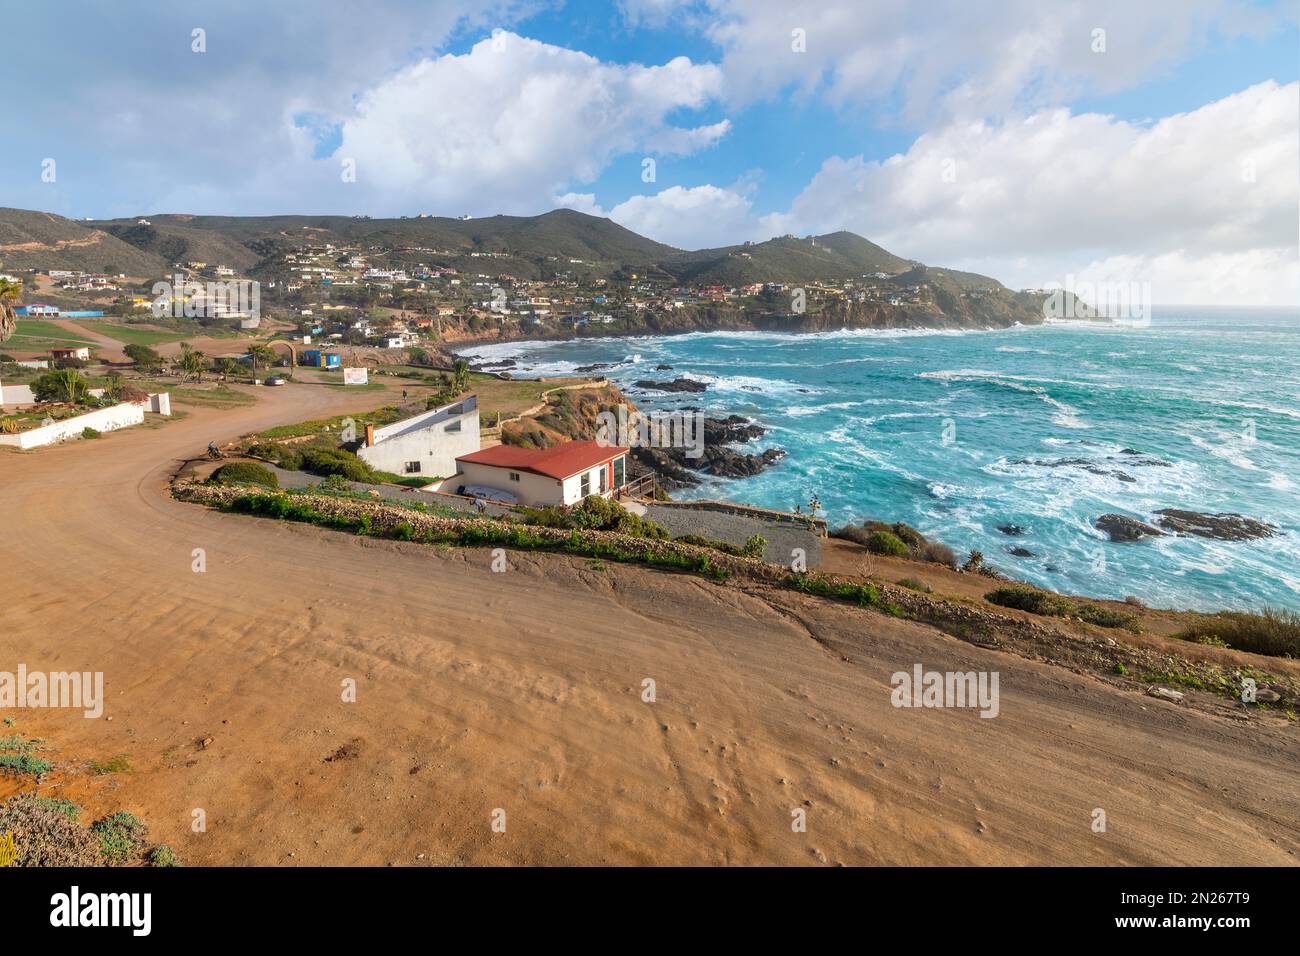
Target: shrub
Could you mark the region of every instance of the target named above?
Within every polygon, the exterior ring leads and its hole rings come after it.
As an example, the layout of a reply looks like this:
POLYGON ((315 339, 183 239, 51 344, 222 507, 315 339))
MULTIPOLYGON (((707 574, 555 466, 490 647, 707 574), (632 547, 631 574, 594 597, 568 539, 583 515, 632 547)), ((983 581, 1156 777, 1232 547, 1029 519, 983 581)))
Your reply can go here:
POLYGON ((744 556, 757 559, 763 559, 768 542, 761 534, 756 533, 747 539, 743 549, 744 556))
POLYGON ((895 556, 905 556, 908 552, 908 546, 898 536, 889 531, 881 530, 875 530, 868 534, 865 545, 873 554, 895 556))
POLYGON ((95 822, 90 829, 98 841, 102 859, 108 865, 124 865, 136 857, 143 848, 147 832, 147 826, 133 814, 125 811, 120 811, 95 822))
POLYGON ((917 560, 943 564, 954 568, 957 563, 955 555, 951 548, 941 542, 929 540, 913 527, 902 522, 889 523, 867 520, 860 526, 849 525, 831 532, 832 537, 853 541, 878 554, 910 557, 917 560))
POLYGON ((319 448, 307 448, 302 453, 302 469, 314 474, 325 476, 337 474, 349 480, 373 484, 375 480, 373 469, 356 455, 343 449, 319 448))
POLYGON ((215 470, 208 481, 216 484, 229 485, 252 484, 274 489, 279 487, 278 478, 274 472, 262 465, 252 462, 234 462, 224 465, 215 470))
POLYGON ((289 470, 301 470, 303 462, 301 452, 290 446, 273 443, 254 444, 249 450, 250 454, 273 462, 280 467, 289 470))
POLYGON ((1214 614, 1198 615, 1192 624, 1175 635, 1180 638, 1206 643, 1216 639, 1235 649, 1279 657, 1300 657, 1300 614, 1286 610, 1266 608, 1261 613, 1241 612, 1221 612, 1214 614))
POLYGON ((49 800, 27 793, 12 798, 0 805, 0 834, 13 833, 19 866, 68 866, 85 867, 98 865, 101 859, 96 837, 87 829, 75 823, 61 805, 66 802, 49 800))
POLYGON ((149 855, 149 861, 153 866, 162 867, 177 867, 181 866, 172 847, 166 845, 160 845, 153 848, 149 855))
POLYGON ((96 439, 101 436, 101 432, 93 427, 87 426, 82 430, 82 439, 96 439))
POLYGON ((1107 628, 1135 628, 1135 618, 1131 615, 1095 604, 1075 601, 1066 597, 1023 585, 1007 585, 988 592, 984 598, 991 603, 1013 608, 1044 616, 1076 617, 1088 623, 1107 628))
POLYGON ((912 577, 906 577, 896 582, 901 586, 919 592, 928 594, 933 593, 933 589, 926 583, 912 577))

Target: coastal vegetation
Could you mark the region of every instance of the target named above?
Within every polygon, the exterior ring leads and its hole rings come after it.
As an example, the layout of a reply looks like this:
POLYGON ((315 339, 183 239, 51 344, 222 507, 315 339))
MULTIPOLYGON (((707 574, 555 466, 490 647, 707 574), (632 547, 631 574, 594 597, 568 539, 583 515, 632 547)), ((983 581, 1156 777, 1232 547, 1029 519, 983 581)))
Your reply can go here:
POLYGON ((232 462, 219 467, 208 480, 216 484, 232 485, 253 484, 273 489, 280 487, 276 474, 264 466, 253 462, 232 462))
POLYGON ((1283 609, 1267 608, 1259 613, 1226 611, 1210 614, 1197 615, 1193 622, 1174 636, 1199 643, 1215 643, 1232 648, 1271 656, 1300 658, 1300 614, 1283 609))
POLYGON ((1132 615, 1087 602, 1077 601, 1064 596, 1025 585, 1010 584, 994 589, 986 594, 985 599, 993 604, 1017 609, 1044 616, 1075 618, 1101 627, 1137 629, 1136 618, 1132 615))
POLYGON ((887 523, 868 519, 861 525, 848 525, 832 531, 830 536, 858 543, 874 554, 891 556, 908 557, 916 560, 941 564, 947 567, 957 567, 957 560, 954 551, 942 542, 930 540, 914 528, 902 522, 887 523))

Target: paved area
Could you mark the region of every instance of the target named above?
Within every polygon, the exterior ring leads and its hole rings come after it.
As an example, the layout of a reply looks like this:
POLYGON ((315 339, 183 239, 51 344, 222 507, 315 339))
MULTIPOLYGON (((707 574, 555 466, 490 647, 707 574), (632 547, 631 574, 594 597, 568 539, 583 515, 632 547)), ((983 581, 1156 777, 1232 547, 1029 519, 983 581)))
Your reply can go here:
POLYGON ((793 548, 802 548, 806 555, 807 568, 817 567, 820 562, 822 540, 819 535, 795 524, 702 508, 646 503, 646 517, 667 529, 674 537, 689 534, 742 546, 754 534, 761 534, 768 542, 764 557, 769 562, 787 565, 791 564, 793 548))

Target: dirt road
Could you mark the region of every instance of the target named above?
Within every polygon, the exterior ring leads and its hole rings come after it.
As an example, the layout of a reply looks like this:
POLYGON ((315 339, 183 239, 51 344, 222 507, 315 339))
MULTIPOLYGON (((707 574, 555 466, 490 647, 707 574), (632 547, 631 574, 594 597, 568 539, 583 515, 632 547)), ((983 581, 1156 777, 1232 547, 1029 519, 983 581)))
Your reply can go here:
POLYGON ((0 455, 0 524, 9 575, 0 617, 0 669, 104 671, 108 701, 104 718, 23 709, 12 731, 45 737, 66 770, 52 782, 94 813, 130 808, 195 864, 822 863, 1295 864, 1300 858, 1300 748, 1293 725, 1225 720, 1115 689, 1080 674, 965 644, 920 625, 792 594, 752 592, 651 570, 511 553, 505 573, 493 573, 490 554, 363 539, 315 528, 218 513, 170 500, 164 486, 176 459, 253 428, 379 404, 383 396, 301 385, 259 392, 258 404, 230 411, 196 410, 183 421, 23 455, 0 455), (969 709, 894 708, 889 675, 920 663, 928 670, 998 671, 1001 695, 996 719, 969 709), (79 768, 121 754, 132 769, 103 775, 79 768), (1095 810, 1105 811, 1106 832, 1094 832, 1095 810), (207 830, 193 833, 194 811, 202 810, 207 830), (643 701, 644 679, 654 680, 654 702, 643 701), (344 701, 345 682, 356 681, 356 702, 344 701), (207 570, 192 570, 200 548, 207 570))

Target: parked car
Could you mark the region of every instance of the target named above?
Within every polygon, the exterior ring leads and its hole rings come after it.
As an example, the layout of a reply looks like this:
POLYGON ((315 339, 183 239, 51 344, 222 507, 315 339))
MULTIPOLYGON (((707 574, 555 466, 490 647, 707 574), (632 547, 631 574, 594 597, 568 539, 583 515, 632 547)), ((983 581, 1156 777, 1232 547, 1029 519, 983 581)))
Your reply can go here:
POLYGON ((286 384, 286 379, 280 376, 274 376, 274 375, 267 378, 264 383, 267 386, 281 386, 286 384))

